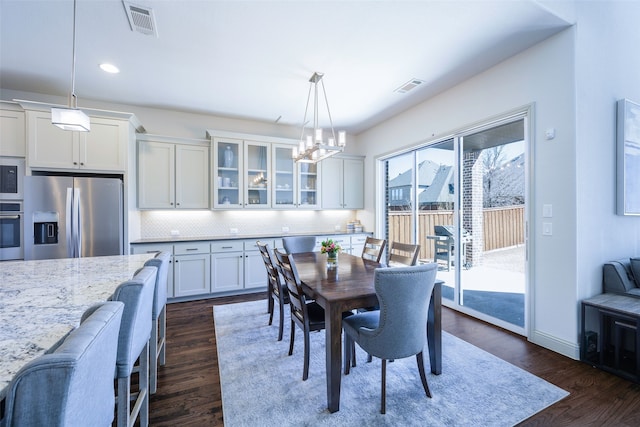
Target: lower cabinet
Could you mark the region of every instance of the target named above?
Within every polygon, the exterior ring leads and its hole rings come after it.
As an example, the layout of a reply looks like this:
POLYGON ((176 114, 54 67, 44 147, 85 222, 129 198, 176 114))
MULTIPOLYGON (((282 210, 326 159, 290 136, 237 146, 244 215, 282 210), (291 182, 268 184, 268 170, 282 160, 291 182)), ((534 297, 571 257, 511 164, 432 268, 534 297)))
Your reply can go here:
MULTIPOLYGON (((264 288, 266 291, 267 285, 267 277, 264 262, 255 241, 256 240, 244 241, 244 287, 247 289, 264 288)), ((266 241, 270 249, 273 249, 273 241, 266 241)))
POLYGON ((218 292, 240 290, 244 288, 244 260, 243 245, 242 241, 220 241, 211 244, 212 276, 212 292, 218 292))
MULTIPOLYGON (((165 243, 161 243, 155 244, 151 244, 131 245, 131 254, 154 254, 159 252, 164 251, 168 252, 173 255, 173 246, 172 244, 165 243)), ((173 256, 172 256, 170 260, 169 269, 167 273, 167 297, 170 298, 174 297, 174 267, 173 256)))
POLYGON ((182 243, 174 245, 174 297, 178 297, 207 294, 211 293, 211 261, 208 243, 182 243))

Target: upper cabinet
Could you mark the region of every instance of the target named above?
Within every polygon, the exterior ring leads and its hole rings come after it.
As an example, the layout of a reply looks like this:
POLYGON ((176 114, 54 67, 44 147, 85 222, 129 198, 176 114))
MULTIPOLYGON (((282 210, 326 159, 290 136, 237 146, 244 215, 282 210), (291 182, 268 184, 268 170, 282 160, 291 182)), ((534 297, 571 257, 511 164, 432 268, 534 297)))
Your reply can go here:
POLYGON ((89 172, 124 172, 126 168, 127 149, 130 136, 130 122, 125 120, 97 117, 91 117, 91 132, 72 132, 62 130, 52 124, 50 112, 46 111, 26 111, 27 127, 27 141, 28 151, 27 162, 29 167, 39 169, 76 170, 80 169, 89 172))
POLYGON ((244 204, 243 177, 244 173, 242 172, 244 152, 243 151, 243 141, 229 138, 214 138, 212 148, 211 163, 213 166, 212 176, 213 182, 213 204, 214 208, 242 208, 244 204))
POLYGON ((0 156, 26 157, 25 121, 25 112, 14 108, 12 104, 1 103, 0 108, 0 156))
POLYGON ((149 136, 138 139, 138 208, 143 209, 209 209, 209 147, 207 141, 194 141, 189 143, 179 142, 171 142, 172 138, 149 136))
POLYGON ((271 144, 252 141, 244 141, 244 192, 244 208, 267 208, 271 207, 271 190, 272 183, 271 176, 271 144))
POLYGON ((332 157, 322 161, 322 172, 321 176, 322 184, 322 209, 364 209, 364 160, 361 158, 350 158, 332 157))

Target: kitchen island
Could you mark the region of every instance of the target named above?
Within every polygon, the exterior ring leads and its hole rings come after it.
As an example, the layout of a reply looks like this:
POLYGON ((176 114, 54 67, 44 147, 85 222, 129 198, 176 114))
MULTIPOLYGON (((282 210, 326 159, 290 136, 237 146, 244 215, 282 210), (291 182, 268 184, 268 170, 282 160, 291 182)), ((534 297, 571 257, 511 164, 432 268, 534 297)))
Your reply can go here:
POLYGON ((2 325, 0 329, 0 401, 4 396, 8 385, 15 373, 28 362, 45 353, 54 346, 79 324, 82 315, 86 309, 96 303, 108 300, 119 284, 131 278, 137 269, 153 256, 151 254, 29 261, 10 261, 0 263, 0 321, 2 325))

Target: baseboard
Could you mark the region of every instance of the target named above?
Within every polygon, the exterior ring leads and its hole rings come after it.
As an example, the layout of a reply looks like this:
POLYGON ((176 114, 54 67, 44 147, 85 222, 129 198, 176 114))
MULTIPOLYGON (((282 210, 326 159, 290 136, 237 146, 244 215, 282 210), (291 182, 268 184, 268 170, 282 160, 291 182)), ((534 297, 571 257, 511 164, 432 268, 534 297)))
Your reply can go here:
POLYGON ((530 336, 529 341, 533 343, 575 360, 580 360, 580 350, 578 344, 559 339, 557 337, 538 331, 533 331, 532 335, 530 336))

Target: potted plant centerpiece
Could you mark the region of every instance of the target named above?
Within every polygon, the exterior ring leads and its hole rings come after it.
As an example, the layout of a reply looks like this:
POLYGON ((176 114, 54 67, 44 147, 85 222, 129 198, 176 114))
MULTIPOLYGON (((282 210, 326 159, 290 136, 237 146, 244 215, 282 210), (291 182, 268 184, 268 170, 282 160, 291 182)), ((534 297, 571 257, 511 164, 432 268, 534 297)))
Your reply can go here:
POLYGON ((338 253, 341 249, 340 245, 333 241, 333 239, 328 239, 321 242, 321 253, 327 253, 327 268, 337 268, 337 259, 338 253))

